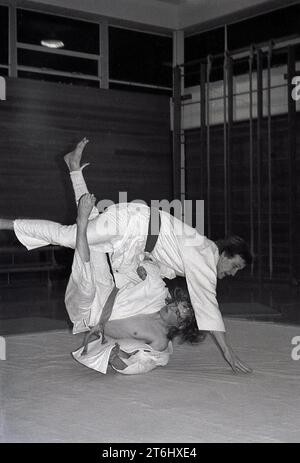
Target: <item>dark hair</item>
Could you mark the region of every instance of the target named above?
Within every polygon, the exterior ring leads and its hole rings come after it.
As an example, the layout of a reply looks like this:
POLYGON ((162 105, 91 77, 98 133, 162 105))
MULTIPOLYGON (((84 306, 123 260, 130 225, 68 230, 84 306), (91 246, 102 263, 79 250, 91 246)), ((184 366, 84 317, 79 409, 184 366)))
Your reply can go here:
POLYGON ((193 344, 203 341, 206 337, 207 332, 198 330, 197 324, 194 311, 191 304, 188 292, 182 288, 176 287, 171 293, 171 297, 166 299, 167 304, 175 302, 175 303, 186 302, 190 308, 191 314, 183 319, 180 327, 172 326, 169 330, 167 334, 167 339, 171 340, 176 337, 180 338, 179 339, 179 343, 189 342, 193 344))
POLYGON ((247 265, 251 264, 253 260, 253 255, 252 255, 248 245, 243 238, 233 235, 217 241, 216 240, 216 244, 219 250, 220 255, 223 251, 227 257, 235 257, 233 256, 238 255, 243 259, 247 265))

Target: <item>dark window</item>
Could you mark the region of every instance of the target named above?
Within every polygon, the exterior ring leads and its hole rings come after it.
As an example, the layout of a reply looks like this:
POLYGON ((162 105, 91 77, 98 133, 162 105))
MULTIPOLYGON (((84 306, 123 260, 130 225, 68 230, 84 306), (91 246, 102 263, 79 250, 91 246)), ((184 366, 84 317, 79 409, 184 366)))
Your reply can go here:
POLYGON ((210 54, 212 55, 216 54, 223 53, 225 48, 225 44, 224 27, 215 29, 185 38, 185 61, 188 62, 205 58, 210 54))
POLYGON ((41 13, 18 9, 17 14, 17 36, 19 42, 36 45, 40 45, 42 39, 61 40, 64 44, 64 49, 74 51, 95 54, 99 54, 99 25, 94 23, 41 13))
POLYGON ((247 48, 252 44, 257 44, 269 41, 271 39, 279 39, 285 37, 299 37, 300 4, 278 10, 265 14, 234 24, 228 26, 228 46, 229 50, 247 48))
POLYGON ((8 8, 3 6, 0 6, 0 64, 8 64, 8 8))
POLYGON ((140 83, 168 87, 172 87, 172 38, 129 30, 111 27, 109 29, 109 79, 140 83))
POLYGON ((45 74, 26 71, 19 71, 18 76, 22 78, 27 78, 36 80, 40 80, 50 82, 54 82, 68 84, 76 86, 93 87, 99 88, 99 82, 91 80, 74 78, 65 76, 61 76, 45 74))
MULTIPOLYGON (((187 87, 200 84, 200 60, 206 60, 208 55, 212 55, 223 54, 225 47, 225 32, 224 27, 205 32, 185 38, 185 62, 188 63, 185 68, 185 86, 187 87), (192 62, 194 61, 198 61, 194 64, 192 62)), ((213 81, 222 79, 223 67, 223 58, 214 58, 212 62, 212 67, 210 76, 210 80, 213 81)))
POLYGON ((43 68, 59 71, 86 74, 97 76, 98 70, 98 62, 94 60, 91 60, 69 56, 55 54, 43 52, 38 52, 29 50, 19 49, 18 52, 18 63, 19 65, 43 68))
POLYGON ((0 76, 8 76, 8 69, 2 68, 0 68, 0 76))
MULTIPOLYGON (((224 57, 216 57, 211 59, 209 79, 210 82, 218 81, 223 79, 224 65, 224 57)), ((185 87, 193 86, 195 85, 199 85, 200 81, 200 64, 195 64, 189 65, 185 67, 185 87)), ((206 75, 207 77, 207 72, 206 75)))

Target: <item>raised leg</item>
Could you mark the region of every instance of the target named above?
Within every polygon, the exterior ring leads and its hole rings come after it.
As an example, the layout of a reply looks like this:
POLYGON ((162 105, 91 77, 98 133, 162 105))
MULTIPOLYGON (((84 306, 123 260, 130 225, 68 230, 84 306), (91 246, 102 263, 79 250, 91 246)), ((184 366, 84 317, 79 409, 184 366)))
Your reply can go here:
POLYGON ((18 219, 14 221, 14 231, 19 241, 29 250, 44 246, 51 244, 66 247, 75 248, 76 238, 76 231, 77 227, 76 224, 68 226, 65 226, 55 222, 45 220, 25 219, 18 219))
POLYGON ((83 152, 84 149, 89 142, 89 141, 86 137, 78 143, 73 151, 65 155, 64 158, 70 172, 76 171, 82 169, 88 165, 90 165, 87 163, 82 166, 80 166, 82 156, 83 152))
MULTIPOLYGON (((81 161, 84 150, 89 141, 86 137, 78 143, 73 151, 64 156, 65 161, 69 170, 74 192, 77 205, 79 200, 84 194, 89 193, 86 183, 84 179, 82 171, 90 163, 86 163, 81 166, 81 161)), ((89 219, 90 220, 98 216, 99 213, 96 207, 93 207, 90 214, 89 219)))
MULTIPOLYGON (((84 195, 89 193, 83 174, 83 170, 88 164, 86 163, 81 166, 82 157, 84 150, 89 142, 89 141, 86 137, 78 143, 73 151, 67 154, 64 158, 70 173, 70 176, 73 187, 76 202, 79 209, 79 201, 84 195)), ((94 246, 89 247, 90 260, 93 265, 96 284, 103 285, 113 285, 113 281, 110 272, 106 257, 102 250, 94 246)), ((93 205, 88 218, 89 221, 95 218, 99 217, 99 210, 93 205)), ((100 225, 101 218, 98 223, 100 225)))

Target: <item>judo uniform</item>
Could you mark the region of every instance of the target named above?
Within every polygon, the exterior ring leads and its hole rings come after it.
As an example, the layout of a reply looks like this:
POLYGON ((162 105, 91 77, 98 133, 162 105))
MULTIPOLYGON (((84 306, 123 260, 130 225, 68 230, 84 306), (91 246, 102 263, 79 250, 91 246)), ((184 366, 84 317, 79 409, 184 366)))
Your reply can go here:
MULTIPOLYGON (((199 330, 218 331, 224 332, 225 328, 216 298, 218 249, 215 243, 200 234, 194 229, 166 212, 161 211, 161 228, 158 239, 152 254, 153 259, 160 267, 160 273, 161 277, 173 278, 177 275, 186 277, 187 285, 199 330)), ((135 284, 140 282, 136 270, 141 261, 147 237, 150 210, 148 206, 138 203, 121 203, 110 207, 100 216, 96 208, 92 211, 87 231, 87 236, 91 252, 95 252, 95 262, 98 254, 101 268, 102 266, 103 253, 109 253, 117 287, 121 288, 131 283, 135 284)), ((54 222, 42 220, 22 220, 14 220, 14 230, 19 241, 28 249, 32 249, 49 244, 53 244, 75 248, 76 238, 76 225, 66 226, 54 222)), ((77 199, 87 191, 81 171, 71 172, 71 177, 77 199)), ((143 313, 150 313, 148 306, 143 313)))
MULTIPOLYGON (((97 256, 96 262, 94 253, 91 253, 91 258, 89 262, 83 262, 77 250, 75 250, 72 268, 72 272, 67 287, 65 297, 65 303, 70 319, 73 324, 73 334, 89 330, 89 326, 95 326, 99 321, 103 308, 108 297, 113 288, 113 283, 105 255, 97 256)), ((146 261, 141 263, 147 272, 146 280, 142 280, 138 277, 139 281, 136 283, 129 282, 120 289, 116 295, 110 320, 122 319, 144 313, 153 313, 157 312, 165 305, 165 301, 169 294, 168 290, 160 275, 160 267, 150 261, 146 261)))

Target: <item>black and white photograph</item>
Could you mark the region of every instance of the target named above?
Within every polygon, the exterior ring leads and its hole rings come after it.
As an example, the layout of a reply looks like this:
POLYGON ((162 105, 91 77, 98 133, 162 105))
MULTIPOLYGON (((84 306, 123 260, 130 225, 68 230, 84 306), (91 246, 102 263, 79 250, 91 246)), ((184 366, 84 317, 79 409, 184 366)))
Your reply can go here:
POLYGON ((300 443, 300 115, 300 0, 0 0, 0 444, 96 444, 91 454, 87 448, 85 457, 98 461, 193 460, 203 459, 201 444, 300 443))

